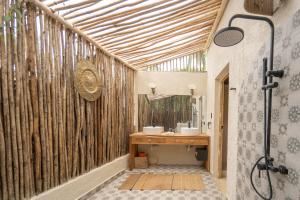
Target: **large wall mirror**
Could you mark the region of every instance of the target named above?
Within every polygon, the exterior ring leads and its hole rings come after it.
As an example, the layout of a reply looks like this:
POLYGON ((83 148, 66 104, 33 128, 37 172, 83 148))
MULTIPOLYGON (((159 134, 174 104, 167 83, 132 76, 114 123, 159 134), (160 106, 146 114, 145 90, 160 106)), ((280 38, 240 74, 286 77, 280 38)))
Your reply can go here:
POLYGON ((206 131, 204 129, 205 122, 204 97, 194 97, 190 95, 160 95, 138 94, 138 130, 142 131, 144 126, 163 126, 166 132, 171 130, 179 133, 180 127, 198 127, 200 132, 206 131))

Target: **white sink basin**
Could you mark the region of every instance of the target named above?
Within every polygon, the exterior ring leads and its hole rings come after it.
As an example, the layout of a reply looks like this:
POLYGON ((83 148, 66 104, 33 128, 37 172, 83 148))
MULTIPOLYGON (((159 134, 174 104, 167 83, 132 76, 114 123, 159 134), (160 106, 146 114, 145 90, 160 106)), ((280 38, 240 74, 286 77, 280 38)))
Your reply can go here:
POLYGON ((181 133, 187 135, 196 135, 200 134, 199 128, 190 127, 192 128, 184 127, 182 127, 181 129, 181 133))
POLYGON ((150 126, 146 126, 148 127, 143 127, 143 132, 144 134, 153 135, 158 135, 164 132, 164 127, 160 126, 154 126, 156 127, 150 126))

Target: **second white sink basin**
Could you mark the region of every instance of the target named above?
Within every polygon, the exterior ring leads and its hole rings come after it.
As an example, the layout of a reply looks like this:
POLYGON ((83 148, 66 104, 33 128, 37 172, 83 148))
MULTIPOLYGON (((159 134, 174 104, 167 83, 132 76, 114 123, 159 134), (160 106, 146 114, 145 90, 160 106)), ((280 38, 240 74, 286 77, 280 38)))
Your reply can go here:
POLYGON ((164 127, 160 126, 154 126, 156 127, 150 126, 146 126, 148 127, 143 127, 143 133, 145 134, 154 135, 158 135, 164 132, 164 127))
POLYGON ((191 127, 191 128, 186 127, 182 127, 181 129, 181 133, 187 135, 196 135, 200 134, 200 132, 198 128, 191 127))

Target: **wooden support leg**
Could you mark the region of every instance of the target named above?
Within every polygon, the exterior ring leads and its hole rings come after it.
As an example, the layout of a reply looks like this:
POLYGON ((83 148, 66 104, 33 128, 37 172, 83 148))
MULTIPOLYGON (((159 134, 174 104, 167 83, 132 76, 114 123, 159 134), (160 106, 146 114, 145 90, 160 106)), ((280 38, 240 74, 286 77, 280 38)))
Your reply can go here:
POLYGON ((207 147, 208 158, 206 162, 205 161, 205 166, 208 172, 210 172, 210 139, 209 139, 207 147))
POLYGON ((134 160, 137 153, 137 146, 136 144, 132 144, 131 140, 130 138, 130 142, 129 153, 130 153, 129 158, 129 170, 131 170, 135 167, 134 160))

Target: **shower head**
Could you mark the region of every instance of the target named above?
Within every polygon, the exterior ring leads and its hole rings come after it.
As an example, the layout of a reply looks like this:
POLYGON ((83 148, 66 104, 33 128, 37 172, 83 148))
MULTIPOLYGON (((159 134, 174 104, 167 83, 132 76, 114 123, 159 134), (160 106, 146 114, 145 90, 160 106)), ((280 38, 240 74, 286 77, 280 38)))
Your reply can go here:
POLYGON ((233 46, 237 44, 244 39, 244 32, 241 28, 229 26, 227 27, 222 29, 217 32, 214 37, 214 43, 219 46, 224 47, 228 47, 233 46))

